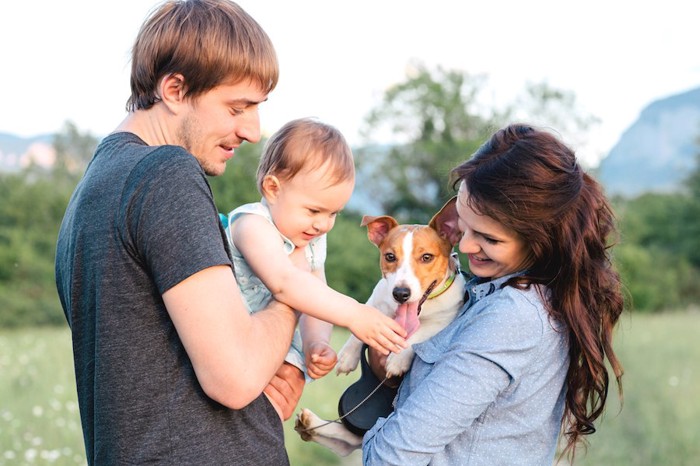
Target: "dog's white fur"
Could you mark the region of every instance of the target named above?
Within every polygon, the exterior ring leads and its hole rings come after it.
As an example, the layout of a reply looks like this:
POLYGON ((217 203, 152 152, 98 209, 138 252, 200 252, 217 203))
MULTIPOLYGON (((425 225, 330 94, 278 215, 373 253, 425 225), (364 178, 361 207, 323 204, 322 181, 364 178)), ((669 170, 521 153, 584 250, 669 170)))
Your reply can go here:
MULTIPOLYGON (((410 367, 414 356, 412 345, 430 338, 452 321, 463 303, 465 281, 458 269, 458 262, 452 255, 452 249, 459 239, 460 233, 457 227, 457 215, 454 197, 434 216, 429 225, 400 225, 390 216, 364 217, 362 224, 367 226, 369 239, 379 247, 381 256, 380 263, 383 277, 376 285, 367 303, 394 318, 398 304, 394 297, 395 290, 408 291, 407 303, 415 303, 421 300, 434 281, 434 297, 424 301, 419 315, 420 327, 406 342, 410 345, 401 352, 389 354, 386 364, 387 376, 403 375, 410 367), (443 291, 453 274, 457 274, 450 287, 443 291)), ((325 421, 308 409, 303 409, 297 416, 295 428, 304 440, 317 442, 329 448, 341 456, 345 456, 361 446, 362 438, 349 431, 341 423, 325 421)), ((360 359, 363 343, 352 334, 340 351, 336 368, 337 373, 348 373, 356 369, 360 359)))

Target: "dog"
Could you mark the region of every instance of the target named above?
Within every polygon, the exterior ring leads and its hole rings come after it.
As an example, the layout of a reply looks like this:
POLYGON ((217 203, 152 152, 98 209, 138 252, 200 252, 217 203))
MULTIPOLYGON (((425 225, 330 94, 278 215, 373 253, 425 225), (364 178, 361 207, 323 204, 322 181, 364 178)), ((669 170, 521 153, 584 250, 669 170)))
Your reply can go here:
MULTIPOLYGON (((382 277, 376 285, 367 303, 399 321, 407 329, 409 346, 398 353, 391 353, 386 360, 387 377, 400 376, 410 368, 414 355, 412 345, 432 337, 452 321, 464 303, 465 279, 459 269, 459 262, 453 251, 461 236, 457 223, 456 196, 446 203, 427 225, 401 225, 391 216, 363 217, 362 225, 367 227, 369 240, 379 248, 382 277)), ((308 409, 302 409, 295 420, 295 429, 305 441, 314 441, 329 448, 342 457, 361 447, 362 437, 342 423, 323 420, 308 409)), ((337 374, 346 374, 355 370, 363 355, 363 343, 352 334, 338 353, 337 374)))

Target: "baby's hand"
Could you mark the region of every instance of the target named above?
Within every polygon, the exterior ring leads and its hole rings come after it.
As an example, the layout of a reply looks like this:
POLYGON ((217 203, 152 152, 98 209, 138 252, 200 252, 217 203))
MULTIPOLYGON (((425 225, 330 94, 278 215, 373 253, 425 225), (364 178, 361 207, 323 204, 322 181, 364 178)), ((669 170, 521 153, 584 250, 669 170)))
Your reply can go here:
POLYGON ((317 379, 322 377, 329 373, 334 367, 337 361, 337 354, 326 342, 314 342, 309 344, 305 352, 306 356, 306 366, 308 375, 313 379, 317 379))
POLYGON ((407 347, 406 338, 407 332, 400 324, 371 306, 362 305, 363 309, 356 316, 348 327, 355 336, 383 355, 387 355, 392 352, 397 353, 407 347))

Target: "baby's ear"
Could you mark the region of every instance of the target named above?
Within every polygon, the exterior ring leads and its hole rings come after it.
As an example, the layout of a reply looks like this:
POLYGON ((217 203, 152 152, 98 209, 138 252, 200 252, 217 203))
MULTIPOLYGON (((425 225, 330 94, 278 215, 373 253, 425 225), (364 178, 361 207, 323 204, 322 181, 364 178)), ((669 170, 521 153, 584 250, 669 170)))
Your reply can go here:
POLYGON ((269 175, 265 175, 261 184, 262 194, 268 202, 274 201, 279 193, 280 185, 281 187, 280 180, 276 176, 268 174, 269 175))

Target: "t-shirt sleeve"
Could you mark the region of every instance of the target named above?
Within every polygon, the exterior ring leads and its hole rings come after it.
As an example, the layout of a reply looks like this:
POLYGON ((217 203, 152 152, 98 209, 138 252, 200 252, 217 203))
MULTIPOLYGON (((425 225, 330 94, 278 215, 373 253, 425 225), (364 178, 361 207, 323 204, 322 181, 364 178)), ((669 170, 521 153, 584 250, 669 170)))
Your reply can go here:
POLYGON ((132 173, 123 197, 124 235, 128 248, 150 272, 161 294, 190 276, 211 266, 231 264, 226 244, 226 237, 205 175, 195 158, 183 150, 172 146, 164 146, 144 159, 132 173))

